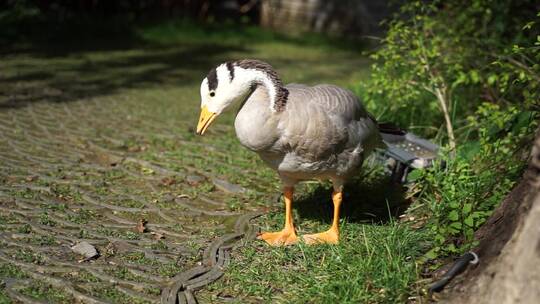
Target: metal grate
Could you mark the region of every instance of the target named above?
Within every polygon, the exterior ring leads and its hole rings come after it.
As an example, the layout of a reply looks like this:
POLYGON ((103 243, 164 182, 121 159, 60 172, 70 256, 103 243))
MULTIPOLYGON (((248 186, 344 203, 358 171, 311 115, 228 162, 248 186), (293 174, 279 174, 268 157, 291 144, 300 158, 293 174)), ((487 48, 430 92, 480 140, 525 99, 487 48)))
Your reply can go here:
POLYGON ((425 168, 431 166, 438 155, 439 146, 430 142, 411 133, 405 133, 401 135, 395 134, 382 134, 383 140, 388 149, 381 149, 377 151, 376 161, 384 164, 395 181, 403 183, 405 182, 408 174, 411 170, 416 169, 425 168))

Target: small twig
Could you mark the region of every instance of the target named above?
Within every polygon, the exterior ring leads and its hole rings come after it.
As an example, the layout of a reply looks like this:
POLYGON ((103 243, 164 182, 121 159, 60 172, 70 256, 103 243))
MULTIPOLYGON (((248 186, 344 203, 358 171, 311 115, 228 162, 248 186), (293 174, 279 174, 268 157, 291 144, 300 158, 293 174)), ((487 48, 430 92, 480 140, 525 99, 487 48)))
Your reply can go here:
POLYGON ((252 0, 246 3, 241 6, 240 5, 239 12, 243 14, 244 14, 251 10, 259 1, 260 0, 252 0))
POLYGON ((511 57, 506 57, 506 61, 507 60, 515 66, 520 68, 528 72, 536 81, 540 82, 540 76, 533 71, 530 67, 515 59, 511 57))

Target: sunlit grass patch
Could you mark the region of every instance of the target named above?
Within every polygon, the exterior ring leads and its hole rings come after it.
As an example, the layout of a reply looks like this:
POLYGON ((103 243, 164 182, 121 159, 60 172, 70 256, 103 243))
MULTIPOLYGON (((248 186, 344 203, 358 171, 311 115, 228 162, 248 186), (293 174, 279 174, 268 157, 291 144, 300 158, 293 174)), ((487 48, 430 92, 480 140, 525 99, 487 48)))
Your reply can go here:
POLYGON ((137 304, 150 303, 143 299, 136 298, 125 294, 112 287, 96 287, 92 289, 92 293, 103 297, 113 303, 124 304, 137 304))
MULTIPOLYGON (((411 229, 409 225, 395 221, 395 217, 407 204, 404 188, 393 183, 378 170, 367 170, 365 174, 345 187, 345 198, 342 209, 340 245, 307 246, 303 243, 286 247, 272 247, 261 241, 255 240, 233 253, 233 260, 226 270, 224 278, 211 287, 210 293, 204 295, 211 299, 234 298, 240 303, 250 302, 309 303, 403 303, 408 297, 420 295, 422 286, 418 283, 421 267, 417 261, 429 247, 429 231, 411 229)), ((311 182, 297 187, 293 208, 294 221, 299 235, 318 232, 328 229, 332 213, 331 184, 311 182)), ((284 217, 280 207, 256 220, 256 224, 264 231, 275 231, 282 228, 284 217)))
POLYGON ((10 263, 0 262, 0 278, 20 278, 18 279, 26 278, 28 277, 19 267, 10 263))
MULTIPOLYGON (((241 302, 255 302, 258 300, 293 303, 404 303, 408 297, 417 293, 417 287, 415 283, 418 279, 419 267, 416 260, 424 251, 426 234, 415 231, 405 225, 393 222, 382 225, 358 224, 344 221, 342 227, 343 236, 339 245, 331 245, 309 246, 302 244, 286 247, 271 247, 260 241, 256 241, 239 250, 236 254, 223 279, 211 287, 214 297, 229 295, 235 297, 241 302)), ((322 229, 321 225, 315 225, 315 228, 322 229)))
POLYGON ((18 291, 24 295, 25 295, 35 299, 44 301, 50 303, 63 303, 67 304, 69 303, 73 303, 74 299, 69 295, 62 290, 51 286, 42 282, 37 281, 30 285, 18 291))

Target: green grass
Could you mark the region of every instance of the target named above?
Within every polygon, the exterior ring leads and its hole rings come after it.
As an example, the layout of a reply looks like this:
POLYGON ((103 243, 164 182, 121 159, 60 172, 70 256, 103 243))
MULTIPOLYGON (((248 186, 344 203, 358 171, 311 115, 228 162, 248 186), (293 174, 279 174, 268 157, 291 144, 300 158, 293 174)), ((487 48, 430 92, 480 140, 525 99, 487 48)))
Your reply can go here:
MULTIPOLYGON (((394 215, 399 214, 406 203, 404 190, 392 184, 377 171, 372 171, 355 180, 345 188, 345 198, 342 209, 341 240, 339 245, 308 246, 302 243, 284 248, 271 247, 260 241, 251 242, 233 254, 233 261, 227 269, 224 278, 211 287, 210 291, 203 295, 209 300, 216 301, 223 297, 234 297, 238 303, 255 302, 302 303, 401 303, 411 296, 423 296, 419 273, 423 267, 418 261, 429 247, 429 232, 416 230, 407 225, 394 220, 394 215)), ((293 205, 295 224, 299 235, 327 230, 330 224, 332 203, 330 199, 331 187, 328 183, 311 183, 299 187, 293 205)), ((278 231, 284 222, 283 211, 278 208, 255 221, 265 231, 278 231)))
POLYGON ((38 300, 42 300, 48 303, 73 303, 74 299, 70 296, 61 290, 53 287, 42 282, 37 282, 37 281, 29 286, 24 288, 20 290, 22 294, 38 300))
POLYGON ((61 276, 66 280, 76 283, 96 283, 101 281, 100 279, 96 277, 92 274, 86 271, 82 270, 78 271, 77 271, 66 273, 65 273, 61 276))
POLYGON ((3 280, 7 278, 16 279, 27 279, 28 277, 20 268, 10 263, 0 262, 0 304, 5 304, 12 303, 12 301, 4 289, 5 287, 3 280))
MULTIPOLYGON (((50 303, 72 303, 73 299, 61 290, 52 287, 42 282, 32 280, 32 283, 27 286, 20 289, 19 292, 22 294, 38 300, 43 300, 50 303)), ((2 262, 0 265, 0 280, 7 279, 28 279, 28 275, 25 273, 18 267, 14 265, 2 262)), ((12 303, 12 300, 7 295, 3 289, 4 286, 0 285, 0 303, 12 303)))
POLYGON ((27 276, 19 267, 12 264, 1 262, 0 263, 0 278, 19 278, 17 279, 27 278, 27 276))
MULTIPOLYGON (((226 295, 235 297, 239 303, 263 301, 267 302, 294 303, 404 303, 409 295, 417 295, 419 268, 415 261, 423 251, 422 244, 425 236, 397 223, 384 225, 355 224, 344 221, 342 225, 343 236, 339 245, 308 246, 301 244, 284 248, 274 248, 258 242, 251 243, 239 250, 233 262, 228 268, 224 278, 211 287, 215 298, 226 295)), ((316 228, 323 229, 318 224, 316 228)))
POLYGON ((0 288, 0 304, 9 304, 13 302, 11 300, 8 296, 3 289, 4 288, 0 288))
POLYGON ((113 303, 124 304, 145 304, 150 302, 144 300, 132 297, 125 294, 119 291, 112 287, 99 287, 92 290, 93 293, 99 295, 109 301, 113 303))
POLYGON ((137 282, 144 282, 144 278, 143 277, 132 274, 126 267, 123 267, 119 266, 121 267, 116 267, 108 269, 106 272, 112 274, 116 277, 123 280, 129 280, 137 282))
POLYGON ((43 264, 45 260, 45 258, 42 254, 33 252, 29 249, 20 249, 12 256, 16 259, 27 263, 39 264, 43 264))

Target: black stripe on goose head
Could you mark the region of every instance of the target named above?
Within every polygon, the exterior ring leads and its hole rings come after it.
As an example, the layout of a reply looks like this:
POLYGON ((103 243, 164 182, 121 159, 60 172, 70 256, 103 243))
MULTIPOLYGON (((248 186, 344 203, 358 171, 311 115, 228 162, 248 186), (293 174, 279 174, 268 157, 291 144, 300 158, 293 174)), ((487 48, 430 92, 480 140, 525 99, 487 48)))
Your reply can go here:
POLYGON ((212 68, 208 73, 207 77, 208 83, 208 87, 209 91, 212 91, 216 89, 218 85, 218 81, 216 68, 212 68))
POLYGON ((234 69, 233 62, 229 61, 227 63, 226 61, 226 66, 229 72, 229 76, 231 83, 235 76, 234 73, 234 69))

